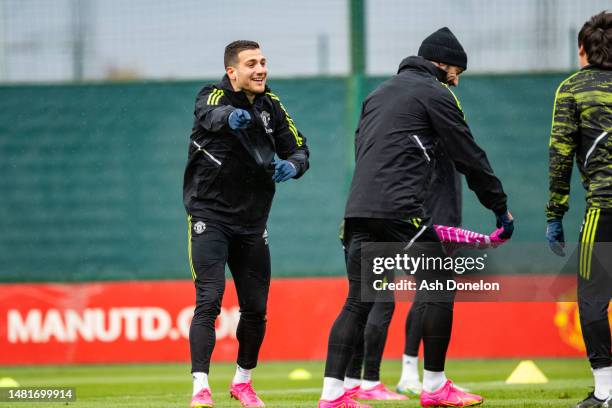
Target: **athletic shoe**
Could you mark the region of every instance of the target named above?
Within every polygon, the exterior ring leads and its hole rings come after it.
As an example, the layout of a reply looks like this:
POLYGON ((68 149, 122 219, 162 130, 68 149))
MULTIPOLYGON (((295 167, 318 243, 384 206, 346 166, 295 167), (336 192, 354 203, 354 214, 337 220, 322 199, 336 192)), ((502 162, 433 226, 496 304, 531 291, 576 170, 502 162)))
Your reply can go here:
POLYGON ((465 407, 474 406, 482 404, 483 400, 481 396, 460 391, 453 384, 450 380, 447 380, 443 387, 434 392, 428 392, 424 390, 422 391, 420 396, 421 406, 426 407, 465 407))
POLYGON ((612 406, 611 397, 605 400, 601 400, 595 397, 592 391, 585 399, 572 406, 572 408, 608 408, 612 406))
POLYGON ((417 379, 418 380, 400 380, 396 387, 396 390, 398 393, 410 396, 419 396, 422 390, 422 386, 421 382, 417 379))
POLYGON ((352 388, 344 388, 345 392, 345 396, 346 395, 350 398, 356 398, 357 395, 361 388, 358 384, 357 386, 356 386, 352 388))
MULTIPOLYGON (((418 380, 400 380, 396 387, 396 391, 401 394, 409 396, 419 396, 422 390, 422 383, 418 380)), ((456 384, 452 384, 456 389, 463 392, 470 392, 470 388, 460 386, 456 384)))
POLYGON ((368 389, 360 388, 357 393, 356 399, 369 400, 405 400, 409 398, 407 396, 390 391, 383 383, 379 383, 379 384, 372 388, 368 389))
POLYGON ((213 408, 214 404, 211 397, 211 391, 207 388, 203 388, 194 396, 193 396, 190 404, 190 408, 213 408))
POLYGON ((454 387, 460 391, 464 392, 468 392, 469 394, 470 390, 469 388, 460 386, 456 384, 453 384, 454 387))
POLYGON ((263 407, 265 406, 263 402, 257 395, 252 386, 252 381, 249 381, 245 383, 232 383, 230 389, 230 396, 240 402, 242 406, 248 408, 263 407))
POLYGON ((370 405, 362 404, 349 397, 346 393, 336 399, 331 401, 321 399, 318 403, 318 408, 372 408, 370 405))

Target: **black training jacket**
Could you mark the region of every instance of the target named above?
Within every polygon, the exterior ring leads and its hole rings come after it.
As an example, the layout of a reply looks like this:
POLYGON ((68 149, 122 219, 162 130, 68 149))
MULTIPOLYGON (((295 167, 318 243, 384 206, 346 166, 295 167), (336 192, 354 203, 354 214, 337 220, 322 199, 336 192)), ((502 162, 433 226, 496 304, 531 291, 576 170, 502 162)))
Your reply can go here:
POLYGON ((452 160, 457 170, 465 175, 468 185, 476 194, 483 205, 498 214, 505 212, 507 199, 500 182, 493 172, 485 153, 476 143, 466 122, 459 102, 448 86, 443 81, 447 73, 420 57, 408 57, 401 62, 397 75, 383 83, 365 99, 355 137, 355 168, 344 218, 384 218, 389 219, 428 218, 423 203, 430 188, 435 161, 439 159, 440 143, 448 157, 442 160, 452 160))
POLYGON ((436 160, 431 182, 424 200, 424 213, 430 218, 432 223, 442 225, 449 226, 460 227, 462 223, 462 182, 460 174, 456 170, 452 160, 448 160, 448 155, 442 147, 442 144, 438 144, 439 149, 436 153, 436 160))
POLYGON ((203 87, 196 98, 193 127, 188 152, 188 159, 184 176, 183 201, 188 214, 214 221, 247 227, 262 228, 266 224, 275 190, 275 184, 272 179, 274 171, 272 163, 275 155, 292 163, 298 169, 295 178, 299 178, 309 167, 306 139, 299 131, 277 96, 266 87, 265 92, 256 96, 252 105, 243 92, 234 92, 228 77, 224 76, 220 83, 203 87), (228 124, 228 117, 236 107, 250 112, 252 122, 246 130, 232 130, 228 124))

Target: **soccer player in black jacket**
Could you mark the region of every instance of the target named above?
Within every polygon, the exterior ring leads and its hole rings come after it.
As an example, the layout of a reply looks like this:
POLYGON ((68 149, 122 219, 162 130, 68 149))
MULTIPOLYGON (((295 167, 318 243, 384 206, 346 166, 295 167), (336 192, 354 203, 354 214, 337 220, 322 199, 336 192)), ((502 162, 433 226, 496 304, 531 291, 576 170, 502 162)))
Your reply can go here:
MULTIPOLYGON (((380 380, 380 369, 389 327, 395 310, 394 292, 386 291, 380 293, 369 313, 365 327, 363 341, 356 342, 354 354, 347 368, 343 386, 348 394, 355 395, 354 399, 377 400, 398 400, 407 398, 388 389, 380 380)), ((423 205, 432 223, 447 226, 460 227, 462 215, 462 189, 461 178, 452 161, 447 159, 448 155, 444 151, 443 146, 439 145, 434 166, 431 184, 423 205)), ((405 328, 405 345, 402 360, 402 374, 396 389, 400 393, 408 395, 419 395, 422 387, 418 371, 418 352, 422 337, 422 318, 423 306, 418 302, 413 302, 406 319, 405 328)), ((341 240, 343 241, 344 235, 342 230, 341 240)))
POLYGON ((266 326, 266 310, 271 274, 266 224, 275 190, 275 183, 301 177, 309 166, 306 139, 299 131, 277 96, 266 85, 267 72, 266 61, 256 41, 235 41, 226 46, 224 58, 226 74, 218 84, 206 86, 197 95, 184 180, 183 199, 188 215, 189 239, 189 263, 196 291, 196 306, 189 334, 194 387, 191 408, 212 407, 211 391, 208 382, 210 359, 215 343, 215 321, 220 312, 225 285, 225 265, 228 264, 235 283, 241 313, 236 335, 239 344, 236 373, 229 392, 246 407, 260 407, 265 406, 252 388, 251 371, 256 365, 266 326))
MULTIPOLYGON (((436 146, 441 142, 458 171, 465 175, 468 185, 477 195, 481 203, 495 213, 499 225, 504 228, 503 238, 509 238, 513 230, 513 222, 506 203, 507 199, 499 179, 494 175, 485 153, 476 143, 465 120, 460 104, 447 84, 457 85, 461 72, 467 68, 467 56, 455 36, 445 26, 424 40, 417 56, 407 58, 401 62, 397 75, 382 84, 365 99, 355 137, 355 170, 345 212, 345 230, 348 255, 347 270, 349 282, 349 292, 345 305, 331 328, 320 408, 351 407, 364 407, 344 394, 343 379, 357 339, 363 337, 363 328, 373 303, 366 300, 375 299, 372 273, 361 271, 361 243, 372 242, 430 243, 438 254, 444 251, 424 209, 423 202, 430 186, 432 162, 436 160, 436 146)), ((453 294, 442 291, 439 298, 419 297, 423 292, 417 293, 417 299, 425 302, 423 314, 424 373, 421 400, 422 406, 468 406, 483 403, 480 396, 460 392, 444 376, 444 365, 452 327, 453 294)), ((442 280, 451 279, 444 271, 429 271, 427 277, 442 280)), ((417 285, 425 278, 421 272, 416 272, 417 285)))

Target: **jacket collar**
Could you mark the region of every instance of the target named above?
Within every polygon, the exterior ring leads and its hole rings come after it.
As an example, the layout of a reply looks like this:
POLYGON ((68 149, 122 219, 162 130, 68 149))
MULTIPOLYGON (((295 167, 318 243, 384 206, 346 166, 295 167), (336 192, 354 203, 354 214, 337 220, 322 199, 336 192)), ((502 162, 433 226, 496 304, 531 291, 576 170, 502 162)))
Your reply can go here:
POLYGON ((600 66, 591 64, 589 64, 580 69, 582 70, 580 71, 587 70, 596 70, 607 71, 611 71, 612 69, 610 68, 600 66))
POLYGON ((446 83, 447 73, 443 70, 424 58, 419 56, 410 56, 401 61, 398 70, 398 74, 404 71, 409 70, 424 72, 429 74, 433 76, 443 83, 446 83))
MULTIPOLYGON (((216 87, 220 88, 218 89, 223 89, 225 92, 225 94, 229 94, 230 97, 236 98, 248 104, 248 99, 243 91, 237 91, 239 92, 234 91, 231 83, 226 73, 216 87)), ((264 93, 270 92, 270 89, 266 84, 264 92, 260 94, 256 94, 255 100, 266 94, 264 93)))

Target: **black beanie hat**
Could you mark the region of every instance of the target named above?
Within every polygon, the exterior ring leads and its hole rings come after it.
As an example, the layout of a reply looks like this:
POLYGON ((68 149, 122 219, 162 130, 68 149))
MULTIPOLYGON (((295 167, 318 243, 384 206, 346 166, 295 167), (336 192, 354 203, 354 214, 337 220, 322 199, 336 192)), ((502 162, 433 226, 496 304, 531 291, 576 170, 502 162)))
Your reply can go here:
POLYGON ((418 55, 426 59, 450 65, 458 66, 463 69, 467 69, 467 55, 459 42, 449 28, 443 27, 430 35, 423 41, 418 51, 418 55))

